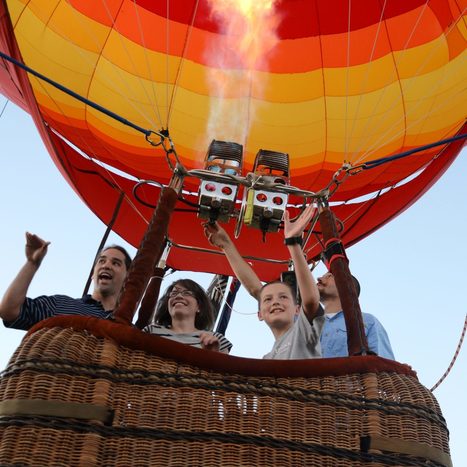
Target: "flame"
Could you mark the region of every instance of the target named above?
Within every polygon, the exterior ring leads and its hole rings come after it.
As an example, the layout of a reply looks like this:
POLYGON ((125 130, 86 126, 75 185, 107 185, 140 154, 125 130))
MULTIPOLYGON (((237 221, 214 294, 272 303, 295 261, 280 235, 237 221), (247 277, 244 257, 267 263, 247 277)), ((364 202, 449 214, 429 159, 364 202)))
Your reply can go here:
POLYGON ((237 142, 244 145, 255 114, 256 107, 265 86, 268 55, 278 42, 277 29, 279 17, 275 9, 275 0, 208 0, 213 14, 221 28, 221 33, 212 50, 208 50, 210 67, 208 75, 208 82, 212 99, 207 138, 237 142), (253 91, 255 99, 249 99, 253 91))

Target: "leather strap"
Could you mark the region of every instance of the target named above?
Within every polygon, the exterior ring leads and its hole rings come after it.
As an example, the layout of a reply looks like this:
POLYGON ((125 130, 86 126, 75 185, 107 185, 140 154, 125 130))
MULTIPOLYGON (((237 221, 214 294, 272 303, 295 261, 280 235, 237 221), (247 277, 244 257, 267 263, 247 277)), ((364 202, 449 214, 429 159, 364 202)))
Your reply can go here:
POLYGON ((0 416, 11 416, 15 415, 28 416, 39 416, 67 418, 73 418, 82 420, 97 421, 107 424, 111 424, 113 419, 113 410, 103 406, 91 404, 29 399, 8 399, 0 402, 0 416))
POLYGON ((372 435, 361 437, 361 450, 364 452, 369 452, 370 450, 374 450, 411 455, 436 462, 446 467, 452 467, 453 465, 450 456, 442 450, 433 447, 427 444, 412 441, 408 441, 400 439, 372 435))

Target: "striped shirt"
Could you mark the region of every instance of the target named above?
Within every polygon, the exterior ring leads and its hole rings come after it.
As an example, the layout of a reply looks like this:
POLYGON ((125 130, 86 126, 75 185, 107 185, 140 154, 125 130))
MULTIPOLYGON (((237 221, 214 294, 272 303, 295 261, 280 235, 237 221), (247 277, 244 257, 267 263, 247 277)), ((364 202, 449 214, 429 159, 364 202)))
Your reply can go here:
MULTIPOLYGON (((188 345, 199 348, 201 348, 200 337, 200 333, 204 331, 197 331, 193 333, 175 333, 170 329, 160 325, 152 324, 145 327, 143 331, 176 341, 188 345)), ((232 347, 232 344, 223 334, 216 332, 211 333, 219 339, 219 351, 221 352, 228 353, 232 347)))
POLYGON ((101 303, 92 298, 91 295, 87 295, 82 298, 77 299, 64 295, 54 295, 50 296, 42 296, 32 299, 27 297, 21 307, 19 316, 15 321, 11 322, 4 321, 4 325, 8 328, 27 330, 35 324, 42 320, 55 316, 62 315, 79 315, 106 319, 112 317, 112 311, 105 311, 101 303))

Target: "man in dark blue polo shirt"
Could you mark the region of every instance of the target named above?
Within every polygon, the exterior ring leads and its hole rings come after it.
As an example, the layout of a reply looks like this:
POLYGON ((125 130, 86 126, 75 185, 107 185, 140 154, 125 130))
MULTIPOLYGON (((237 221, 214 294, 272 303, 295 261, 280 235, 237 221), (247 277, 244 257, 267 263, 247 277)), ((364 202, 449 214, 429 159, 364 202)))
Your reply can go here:
POLYGON ((32 299, 26 296, 28 289, 46 254, 49 243, 31 233, 26 233, 26 262, 6 291, 0 303, 0 317, 3 321, 5 326, 10 328, 26 330, 41 320, 58 315, 81 315, 102 318, 107 318, 111 317, 130 265, 131 258, 124 248, 116 245, 104 248, 98 255, 93 268, 93 276, 94 288, 92 295, 88 295, 78 299, 63 295, 42 296, 32 299))

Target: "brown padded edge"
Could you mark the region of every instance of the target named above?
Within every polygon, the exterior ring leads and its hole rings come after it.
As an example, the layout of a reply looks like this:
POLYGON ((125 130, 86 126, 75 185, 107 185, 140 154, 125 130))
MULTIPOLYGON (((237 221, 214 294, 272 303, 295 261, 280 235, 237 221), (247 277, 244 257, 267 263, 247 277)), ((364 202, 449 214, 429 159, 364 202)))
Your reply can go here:
MULTIPOLYGON (((369 354, 369 349, 364 327, 362 314, 357 293, 355 289, 349 268, 347 259, 340 257, 331 262, 329 266, 329 270, 333 275, 342 307, 347 332, 348 346, 348 355, 361 355, 362 353, 369 354)), ((323 235, 323 239, 326 243, 332 239, 340 239, 337 229, 335 216, 329 208, 324 208, 319 215, 319 220, 323 235)))
POLYGON ((195 348, 158 336, 145 333, 134 327, 96 318, 77 316, 57 316, 38 323, 28 331, 28 335, 41 329, 57 327, 66 328, 72 328, 78 331, 85 330, 95 336, 113 340, 119 345, 131 349, 144 351, 158 356, 204 369, 223 373, 253 376, 286 377, 308 377, 339 376, 351 374, 378 373, 396 373, 417 378, 416 374, 408 365, 375 356, 364 356, 299 360, 267 360, 238 357, 216 352, 195 348))
POLYGON ((170 218, 178 198, 177 192, 172 187, 164 187, 162 191, 155 211, 154 212, 147 230, 136 255, 132 262, 122 289, 117 307, 114 313, 115 318, 118 322, 129 325, 132 321, 136 310, 136 304, 139 303, 142 297, 156 266, 162 255, 165 239, 170 218))

